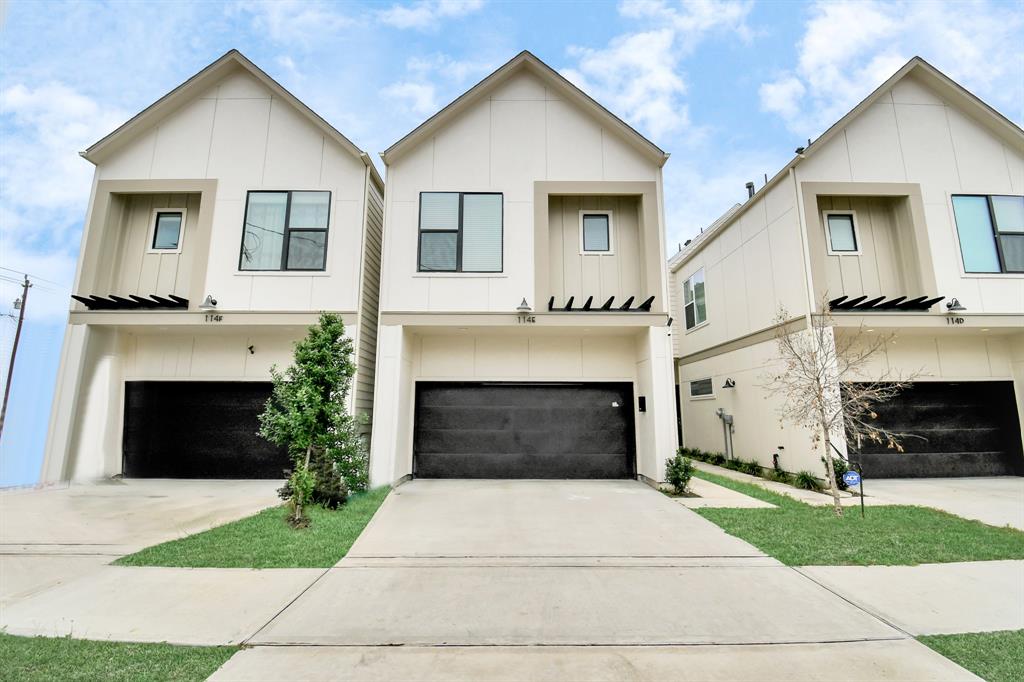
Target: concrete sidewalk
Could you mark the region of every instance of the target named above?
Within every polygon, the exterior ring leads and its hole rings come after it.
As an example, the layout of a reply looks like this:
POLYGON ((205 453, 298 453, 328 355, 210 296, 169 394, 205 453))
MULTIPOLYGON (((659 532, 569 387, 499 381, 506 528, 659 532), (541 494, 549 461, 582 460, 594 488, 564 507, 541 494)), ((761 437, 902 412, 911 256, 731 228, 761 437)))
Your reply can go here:
POLYGON ((913 566, 875 566, 801 567, 799 571, 863 609, 876 615, 914 635, 1024 629, 1024 560, 928 564, 913 566))
POLYGON ((862 682, 866 680, 904 680, 927 681, 980 680, 975 676, 915 640, 763 646, 591 647, 253 647, 235 655, 209 679, 213 682, 263 682, 267 680, 325 680, 371 682, 451 682, 459 680, 487 680, 497 682, 564 682, 571 679, 592 682, 663 682, 667 680, 778 680, 820 682, 862 682))

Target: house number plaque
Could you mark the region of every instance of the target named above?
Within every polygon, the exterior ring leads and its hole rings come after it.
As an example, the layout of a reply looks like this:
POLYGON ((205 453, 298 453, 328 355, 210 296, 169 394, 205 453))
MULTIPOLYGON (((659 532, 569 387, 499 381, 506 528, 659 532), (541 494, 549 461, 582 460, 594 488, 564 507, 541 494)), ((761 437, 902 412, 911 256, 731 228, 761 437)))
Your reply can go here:
POLYGON ((209 323, 212 322, 221 322, 223 319, 223 315, 219 314, 205 314, 204 317, 204 321, 209 323))
POLYGON ((965 324, 965 318, 961 317, 947 317, 946 320, 947 325, 961 325, 965 324))

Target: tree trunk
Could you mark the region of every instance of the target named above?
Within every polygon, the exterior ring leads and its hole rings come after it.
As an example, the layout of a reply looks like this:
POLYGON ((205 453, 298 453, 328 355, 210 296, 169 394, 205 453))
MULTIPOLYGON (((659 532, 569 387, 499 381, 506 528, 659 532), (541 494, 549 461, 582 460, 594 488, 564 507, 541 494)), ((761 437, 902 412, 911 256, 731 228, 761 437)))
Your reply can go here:
POLYGON ((826 428, 824 431, 825 459, 827 475, 834 504, 834 510, 837 517, 843 517, 843 512, 831 454, 831 442, 829 433, 826 428))
MULTIPOLYGON (((302 520, 302 505, 296 494, 294 521, 297 525, 302 520)), ((312 445, 307 446, 304 467, 307 472, 310 461, 312 445)))

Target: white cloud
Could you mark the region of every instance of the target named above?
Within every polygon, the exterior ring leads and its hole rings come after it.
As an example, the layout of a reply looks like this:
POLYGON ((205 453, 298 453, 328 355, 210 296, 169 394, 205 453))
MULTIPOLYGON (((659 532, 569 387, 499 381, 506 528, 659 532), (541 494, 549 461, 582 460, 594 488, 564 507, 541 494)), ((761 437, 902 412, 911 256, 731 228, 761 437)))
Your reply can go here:
MULTIPOLYGON (((128 117, 118 109, 104 107, 65 84, 57 81, 31 86, 16 84, 0 92, 0 114, 5 140, 0 149, 0 230, 5 241, 14 239, 20 246, 53 239, 58 243, 64 243, 68 231, 83 219, 93 170, 92 165, 79 157, 78 152, 116 128, 128 117)), ((11 245, 4 244, 6 261, 11 245)))
POLYGON ((1020 54, 1024 17, 1012 5, 983 2, 960 3, 868 2, 818 2, 813 6, 798 48, 797 64, 760 87, 762 109, 779 115, 793 132, 813 137, 832 124, 915 55, 922 56, 944 72, 995 105, 1007 108, 1011 116, 1021 117, 1021 103, 1024 99, 1024 69, 1020 54))
POLYGON ((745 22, 751 6, 747 2, 695 0, 670 4, 660 0, 627 0, 619 5, 619 13, 626 17, 647 22, 652 26, 647 30, 618 35, 604 48, 569 47, 569 55, 577 59, 577 67, 563 70, 562 74, 631 123, 655 139, 690 127, 688 109, 682 99, 686 91, 686 83, 680 71, 681 60, 692 53, 710 31, 725 30, 744 39, 749 38, 750 32, 745 22))
POLYGON ((470 79, 477 80, 491 72, 497 66, 493 61, 483 60, 458 60, 442 53, 436 53, 426 56, 413 56, 406 63, 407 70, 420 76, 439 76, 456 84, 463 84, 470 79))
POLYGON ((402 29, 436 29, 441 19, 461 17, 475 12, 482 8, 484 0, 421 0, 410 4, 396 4, 385 10, 379 11, 378 16, 382 23, 402 29))
POLYGON ((654 137, 659 137, 685 126, 689 122, 687 109, 680 99, 686 89, 683 79, 677 72, 679 59, 674 49, 675 34, 669 29, 623 35, 614 39, 608 47, 601 49, 570 47, 570 55, 578 59, 578 67, 564 70, 563 75, 634 125, 642 128, 654 137))
POLYGON ((252 16, 253 28, 274 42, 285 44, 291 47, 302 47, 307 48, 342 29, 353 25, 357 22, 351 17, 336 10, 334 5, 318 1, 302 0, 259 0, 238 3, 235 8, 252 16))
POLYGON ((753 33, 746 23, 746 19, 753 6, 753 2, 728 0, 681 0, 677 3, 670 3, 663 0, 623 0, 618 7, 623 16, 640 19, 653 19, 671 26, 677 34, 680 46, 687 51, 692 51, 707 32, 722 28, 728 29, 743 40, 749 40, 753 33))
POLYGON ((401 81, 388 86, 381 91, 384 95, 401 99, 406 101, 410 110, 415 114, 423 116, 430 115, 437 111, 438 107, 435 88, 432 83, 426 82, 401 81))

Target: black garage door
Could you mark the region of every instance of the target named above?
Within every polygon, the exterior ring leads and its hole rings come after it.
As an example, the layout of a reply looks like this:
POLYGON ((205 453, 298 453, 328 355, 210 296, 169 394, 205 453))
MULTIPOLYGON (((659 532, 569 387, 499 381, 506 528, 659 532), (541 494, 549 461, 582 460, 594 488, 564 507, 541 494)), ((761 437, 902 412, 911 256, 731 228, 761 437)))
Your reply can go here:
POLYGON ((125 477, 150 478, 282 478, 289 461, 285 451, 267 442, 258 435, 258 418, 271 392, 271 384, 266 382, 182 382, 136 381, 126 382, 123 451, 123 468, 125 477))
POLYGON ((864 444, 862 458, 866 478, 917 477, 946 477, 1016 475, 1024 474, 1024 462, 1021 451, 1021 436, 1012 382, 917 382, 890 402, 877 408, 877 424, 891 431, 911 434, 901 441, 906 452, 900 453, 876 444, 864 444))
POLYGON ((414 450, 414 476, 425 478, 631 478, 634 474, 633 386, 619 383, 543 384, 417 383, 414 450))

